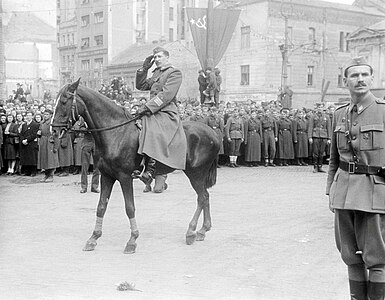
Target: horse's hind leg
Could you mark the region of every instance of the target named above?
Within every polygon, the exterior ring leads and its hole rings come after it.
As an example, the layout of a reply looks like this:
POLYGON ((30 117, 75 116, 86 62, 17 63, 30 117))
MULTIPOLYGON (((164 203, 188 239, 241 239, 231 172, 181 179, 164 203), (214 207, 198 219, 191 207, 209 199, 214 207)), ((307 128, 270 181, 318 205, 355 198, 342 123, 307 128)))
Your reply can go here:
POLYGON ((136 240, 139 236, 139 231, 137 227, 135 216, 135 207, 133 191, 133 181, 131 177, 123 182, 121 180, 121 186, 124 197, 126 213, 129 219, 130 223, 131 230, 131 234, 130 238, 125 247, 124 252, 126 254, 131 254, 135 253, 137 245, 136 240))
POLYGON ((97 216, 94 230, 91 236, 87 241, 83 251, 93 251, 97 244, 96 240, 102 236, 102 230, 103 218, 107 208, 113 185, 116 180, 102 174, 101 177, 101 190, 96 216, 97 216))

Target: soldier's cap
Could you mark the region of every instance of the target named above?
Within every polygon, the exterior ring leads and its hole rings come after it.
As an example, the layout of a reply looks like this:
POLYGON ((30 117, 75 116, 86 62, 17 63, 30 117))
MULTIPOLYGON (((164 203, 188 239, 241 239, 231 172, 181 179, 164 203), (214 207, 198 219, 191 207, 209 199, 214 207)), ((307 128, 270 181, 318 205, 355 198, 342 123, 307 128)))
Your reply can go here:
POLYGON ((44 113, 54 114, 53 113, 53 111, 49 109, 45 109, 44 113))
POLYGON ((285 112, 289 112, 291 111, 287 108, 282 108, 280 111, 280 113, 285 112))
POLYGON ((18 86, 19 86, 23 85, 20 83, 15 84, 18 86))
POLYGON ((164 48, 159 46, 153 49, 153 55, 158 54, 156 53, 163 52, 167 57, 169 56, 169 52, 164 48))
POLYGON ((368 63, 364 57, 360 56, 361 57, 356 57, 349 60, 345 66, 344 69, 344 76, 347 77, 347 70, 352 67, 357 66, 366 66, 370 67, 371 73, 371 74, 373 73, 373 69, 371 65, 368 63))

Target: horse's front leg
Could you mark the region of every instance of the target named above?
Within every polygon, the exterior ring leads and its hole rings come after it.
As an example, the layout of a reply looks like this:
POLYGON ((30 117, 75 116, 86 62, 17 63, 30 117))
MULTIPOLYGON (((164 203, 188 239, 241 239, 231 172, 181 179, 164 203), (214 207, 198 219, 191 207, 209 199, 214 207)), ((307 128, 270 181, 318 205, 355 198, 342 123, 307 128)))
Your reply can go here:
POLYGON ((208 232, 211 228, 211 215, 210 211, 209 194, 207 190, 205 190, 201 198, 202 199, 201 204, 203 208, 203 215, 204 213, 203 223, 201 229, 197 232, 197 236, 196 240, 199 241, 203 241, 205 238, 207 230, 208 232))
POLYGON ((107 208, 113 185, 114 185, 115 179, 105 175, 101 174, 101 191, 97 209, 96 217, 96 222, 94 230, 91 236, 87 241, 83 251, 93 251, 97 244, 96 240, 102 236, 102 232, 103 218, 107 208))
POLYGON ((123 181, 120 182, 123 193, 125 204, 126 213, 128 217, 130 222, 131 234, 130 238, 125 247, 124 252, 126 254, 131 254, 135 253, 137 245, 136 240, 139 236, 139 231, 137 227, 135 216, 135 207, 133 191, 133 181, 131 177, 130 177, 123 181))

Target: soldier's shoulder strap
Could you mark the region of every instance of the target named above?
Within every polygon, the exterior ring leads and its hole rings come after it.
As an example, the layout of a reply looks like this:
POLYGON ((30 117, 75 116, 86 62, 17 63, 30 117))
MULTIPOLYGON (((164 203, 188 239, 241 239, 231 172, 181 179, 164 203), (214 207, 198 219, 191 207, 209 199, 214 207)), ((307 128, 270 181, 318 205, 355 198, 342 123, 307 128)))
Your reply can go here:
POLYGON ((348 107, 350 103, 348 103, 350 102, 346 103, 338 107, 337 107, 335 111, 340 110, 340 109, 348 107))
POLYGON ((385 100, 380 98, 376 98, 375 102, 376 100, 376 103, 381 104, 385 104, 385 100))

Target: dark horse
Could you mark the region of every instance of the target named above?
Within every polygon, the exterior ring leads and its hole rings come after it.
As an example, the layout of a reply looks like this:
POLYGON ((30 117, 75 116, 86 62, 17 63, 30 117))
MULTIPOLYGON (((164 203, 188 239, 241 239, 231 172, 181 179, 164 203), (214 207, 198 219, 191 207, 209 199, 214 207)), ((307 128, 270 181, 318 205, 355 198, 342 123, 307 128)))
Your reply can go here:
MULTIPOLYGON (((125 210, 130 222, 131 235, 123 253, 134 253, 136 249, 136 240, 139 234, 135 218, 135 210, 132 173, 140 165, 141 157, 137 153, 139 142, 139 131, 134 118, 123 108, 118 106, 108 98, 89 88, 79 85, 80 80, 65 86, 59 91, 55 106, 54 114, 51 126, 58 133, 71 127, 72 122, 82 116, 86 122, 95 140, 96 152, 94 161, 98 162, 98 167, 101 173, 101 191, 96 214, 96 223, 94 231, 84 247, 83 251, 91 251, 95 249, 98 239, 102 234, 102 224, 113 186, 116 180, 120 182, 125 202, 125 210)), ((196 240, 204 240, 205 234, 211 227, 211 220, 208 189, 216 183, 217 169, 217 157, 219 149, 219 141, 215 132, 206 125, 196 122, 185 122, 183 125, 187 139, 187 159, 186 166, 184 171, 197 194, 197 207, 186 233, 186 243, 190 245, 196 240), (202 228, 196 232, 197 222, 203 209, 204 218, 202 228)), ((168 173, 174 170, 167 167, 168 173)))

